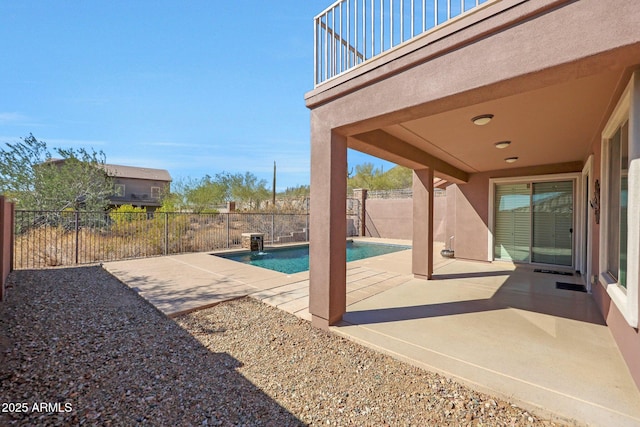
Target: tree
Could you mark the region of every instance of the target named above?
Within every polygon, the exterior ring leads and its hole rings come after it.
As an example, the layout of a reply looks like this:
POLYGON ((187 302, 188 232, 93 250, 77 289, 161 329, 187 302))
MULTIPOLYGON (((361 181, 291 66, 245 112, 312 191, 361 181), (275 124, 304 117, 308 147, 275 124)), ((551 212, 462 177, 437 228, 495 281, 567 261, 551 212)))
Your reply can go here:
POLYGON ((301 199, 309 197, 310 193, 310 185, 300 185, 293 187, 287 187, 284 191, 279 193, 278 196, 284 198, 296 198, 301 199))
POLYGON ((271 194, 267 187, 267 183, 265 179, 260 180, 250 172, 233 174, 226 172, 221 172, 212 177, 208 175, 200 179, 189 179, 185 181, 178 181, 172 185, 171 193, 163 197, 163 204, 178 210, 186 209, 198 213, 213 211, 219 205, 231 200, 245 204, 250 209, 259 209, 262 202, 269 199, 271 194))
POLYGON ((114 186, 104 167, 106 154, 90 149, 67 149, 55 148, 54 152, 59 158, 54 159, 44 142, 38 140, 31 134, 17 143, 7 143, 5 148, 0 149, 0 191, 15 201, 18 209, 60 211, 70 208, 77 208, 85 210, 103 210, 109 205, 109 197, 114 194, 114 186))
POLYGON ((208 174, 199 181, 192 181, 191 184, 187 185, 185 194, 187 203, 195 213, 202 213, 214 211, 217 205, 224 203, 227 199, 228 191, 226 185, 218 180, 213 180, 208 174))
POLYGON ((413 178, 413 174, 411 169, 405 167, 399 166, 395 166, 383 174, 384 178, 384 184, 387 188, 384 189, 403 189, 412 187, 413 178))
POLYGON ((223 173, 218 175, 227 183, 230 193, 231 199, 241 202, 247 203, 250 209, 259 209, 261 202, 270 199, 270 192, 267 188, 267 182, 263 179, 258 179, 255 175, 248 171, 244 175, 240 173, 234 174, 223 173))
POLYGON ((379 168, 375 168, 372 163, 365 163, 355 167, 355 174, 349 176, 347 184, 349 189, 362 188, 373 190, 386 190, 401 189, 411 187, 412 183, 412 170, 401 166, 396 166, 386 172, 379 168))

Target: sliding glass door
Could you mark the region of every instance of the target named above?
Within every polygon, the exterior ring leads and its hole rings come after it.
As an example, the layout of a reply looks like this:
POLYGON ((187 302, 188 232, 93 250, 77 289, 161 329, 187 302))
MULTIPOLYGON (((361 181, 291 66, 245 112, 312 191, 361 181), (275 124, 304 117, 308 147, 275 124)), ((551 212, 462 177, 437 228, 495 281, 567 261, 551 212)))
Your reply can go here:
POLYGON ((532 239, 531 256, 532 262, 537 263, 572 266, 573 230, 573 181, 567 181, 563 182, 555 182, 533 183, 532 196, 532 239))
POLYGON ((531 218, 530 201, 530 184, 505 184, 496 186, 495 195, 495 204, 494 255, 496 259, 509 260, 521 262, 530 262, 530 237, 531 233, 530 222, 531 218))
POLYGON ((499 184, 495 186, 494 258, 519 262, 527 262, 565 266, 571 266, 573 258, 573 231, 574 181, 557 181, 499 184))

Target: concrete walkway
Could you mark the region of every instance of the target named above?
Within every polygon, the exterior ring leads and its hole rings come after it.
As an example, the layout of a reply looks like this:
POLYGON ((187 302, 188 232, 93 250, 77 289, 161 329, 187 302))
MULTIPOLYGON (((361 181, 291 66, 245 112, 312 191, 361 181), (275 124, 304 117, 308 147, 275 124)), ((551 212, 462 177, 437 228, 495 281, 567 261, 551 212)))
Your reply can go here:
MULTIPOLYGON (((578 292, 556 289, 556 281, 579 283, 577 276, 562 276, 533 272, 533 268, 505 263, 480 263, 457 261, 436 257, 434 281, 415 280, 410 273, 412 252, 408 250, 349 263, 347 271, 347 312, 342 323, 331 330, 336 333, 419 366, 445 374, 473 387, 510 400, 538 412, 575 420, 582 424, 605 426, 640 426, 640 393, 631 378, 614 341, 590 295, 578 292)), ((289 275, 247 265, 205 253, 197 253, 148 259, 105 263, 105 268, 169 316, 173 316, 216 304, 221 301, 248 295, 308 320, 308 271, 289 275)))

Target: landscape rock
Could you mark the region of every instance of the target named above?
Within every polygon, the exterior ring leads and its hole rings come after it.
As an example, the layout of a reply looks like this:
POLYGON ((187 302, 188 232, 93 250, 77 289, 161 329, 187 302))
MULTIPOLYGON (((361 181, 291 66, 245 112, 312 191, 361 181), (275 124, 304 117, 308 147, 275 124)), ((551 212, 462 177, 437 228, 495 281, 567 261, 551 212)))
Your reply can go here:
POLYGON ((311 326, 309 322, 247 297, 171 320, 98 266, 58 269, 14 271, 9 277, 8 300, 0 304, 0 392, 3 404, 27 403, 27 411, 0 411, 0 425, 51 426, 65 425, 252 426, 345 425, 376 426, 485 426, 562 426, 559 420, 549 420, 510 403, 473 390, 445 377, 407 364, 311 326), (34 404, 50 404, 41 411, 34 404))

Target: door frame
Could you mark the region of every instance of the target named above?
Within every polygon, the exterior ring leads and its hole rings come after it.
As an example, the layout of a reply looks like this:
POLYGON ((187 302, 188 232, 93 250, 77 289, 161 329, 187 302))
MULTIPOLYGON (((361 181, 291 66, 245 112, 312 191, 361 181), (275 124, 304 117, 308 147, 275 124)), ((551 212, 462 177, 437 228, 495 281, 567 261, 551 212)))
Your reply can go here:
MULTIPOLYGON (((491 262, 495 261, 494 250, 495 210, 495 186, 501 184, 529 183, 555 181, 572 181, 574 185, 573 198, 573 228, 574 232, 572 238, 572 266, 557 266, 563 268, 569 267, 573 270, 578 265, 576 256, 579 251, 577 249, 578 236, 583 234, 582 230, 578 229, 577 225, 578 221, 576 213, 577 207, 581 207, 583 203, 582 187, 581 182, 581 172, 570 173, 539 175, 520 176, 501 178, 490 178, 489 182, 488 237, 488 261, 491 262)), ((529 261, 528 264, 533 265, 550 265, 536 263, 529 261)))
POLYGON ((590 155, 583 168, 579 182, 580 188, 581 200, 579 205, 579 225, 580 235, 578 241, 578 246, 579 250, 576 264, 579 268, 588 292, 592 293, 593 257, 593 237, 594 209, 591 205, 592 199, 589 193, 595 194, 595 180, 593 176, 594 155, 590 155))

